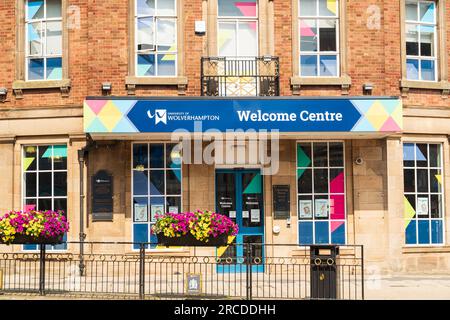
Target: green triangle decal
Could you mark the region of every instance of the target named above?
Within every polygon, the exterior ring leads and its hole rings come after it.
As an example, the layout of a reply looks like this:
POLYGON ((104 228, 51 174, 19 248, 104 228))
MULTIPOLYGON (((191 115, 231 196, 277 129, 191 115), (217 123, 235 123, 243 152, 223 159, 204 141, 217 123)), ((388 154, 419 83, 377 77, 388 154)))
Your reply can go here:
POLYGON ((300 145, 297 145, 297 167, 307 167, 311 164, 311 160, 305 153, 300 145))
POLYGON ((243 193, 246 194, 260 194, 262 190, 261 189, 262 182, 261 177, 261 176, 258 172, 245 189, 243 193))

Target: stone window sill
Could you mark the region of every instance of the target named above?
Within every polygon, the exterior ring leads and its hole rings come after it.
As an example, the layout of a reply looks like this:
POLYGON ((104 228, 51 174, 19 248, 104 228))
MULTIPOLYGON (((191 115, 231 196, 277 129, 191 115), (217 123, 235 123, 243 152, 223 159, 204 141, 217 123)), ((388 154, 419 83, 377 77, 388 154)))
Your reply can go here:
POLYGON ((129 95, 134 95, 135 87, 138 86, 166 85, 177 86, 179 94, 184 94, 188 82, 187 77, 182 76, 170 77, 145 77, 127 76, 125 81, 129 95))
POLYGON ((17 100, 23 98, 23 90, 38 89, 44 89, 59 88, 63 97, 68 96, 69 89, 71 85, 71 79, 63 79, 61 80, 50 80, 34 81, 30 81, 18 80, 14 81, 12 87, 17 100))
POLYGON ((293 94, 299 94, 301 86, 341 86, 342 90, 342 94, 347 95, 351 84, 351 79, 348 75, 344 75, 340 77, 303 77, 295 76, 291 77, 291 84, 293 88, 293 94))
POLYGON ((450 253, 450 246, 442 245, 437 245, 435 246, 404 246, 402 249, 402 253, 408 254, 421 253, 450 253))
POLYGON ((402 96, 406 97, 408 95, 409 91, 410 88, 417 89, 422 89, 441 90, 443 98, 447 98, 450 92, 450 83, 446 81, 430 82, 432 81, 419 81, 413 80, 401 79, 400 82, 400 87, 402 92, 402 96))

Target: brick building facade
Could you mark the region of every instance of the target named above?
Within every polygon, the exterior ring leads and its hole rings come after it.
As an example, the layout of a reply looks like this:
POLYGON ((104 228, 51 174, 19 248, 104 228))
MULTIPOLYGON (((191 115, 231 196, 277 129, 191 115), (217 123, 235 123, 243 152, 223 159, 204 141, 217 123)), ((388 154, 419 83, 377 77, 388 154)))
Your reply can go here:
MULTIPOLYGON (((402 126, 397 130, 362 130, 358 132, 310 131, 282 134, 280 142, 279 172, 263 179, 262 218, 261 241, 265 243, 333 243, 334 221, 325 217, 327 239, 316 238, 320 228, 312 217, 311 225, 303 225, 299 213, 300 201, 310 201, 298 190, 303 171, 314 170, 314 164, 301 165, 298 154, 305 154, 312 160, 309 148, 325 146, 327 155, 336 142, 343 151, 335 168, 327 157, 327 173, 340 167, 345 178, 345 188, 338 192, 342 197, 344 232, 338 237, 340 243, 364 245, 367 264, 376 266, 385 273, 406 272, 444 272, 450 267, 449 224, 450 203, 446 195, 450 189, 449 135, 450 127, 448 32, 450 5, 443 1, 319 1, 287 0, 231 1, 239 13, 219 15, 220 10, 228 10, 224 0, 177 0, 174 9, 159 19, 157 10, 139 15, 153 5, 151 1, 28 0, 3 0, 0 4, 0 88, 7 88, 7 95, 0 95, 0 190, 0 211, 25 209, 29 205, 43 208, 51 203, 54 209, 64 201, 71 226, 68 240, 78 240, 80 205, 78 151, 88 144, 87 136, 96 141, 96 147, 90 151, 84 169, 86 197, 84 204, 86 211, 85 232, 89 241, 151 241, 147 228, 143 237, 134 217, 136 198, 145 198, 147 215, 151 214, 152 194, 134 194, 137 183, 134 177, 140 151, 150 155, 151 144, 171 144, 169 133, 143 133, 89 131, 86 115, 86 101, 105 101, 99 108, 112 101, 152 101, 147 97, 174 98, 184 101, 204 95, 221 95, 222 84, 212 84, 205 80, 206 64, 202 67, 202 57, 221 57, 228 48, 222 48, 223 35, 220 23, 229 27, 232 19, 240 27, 258 30, 256 37, 256 56, 272 60, 279 58, 278 92, 261 93, 262 83, 248 89, 257 101, 259 94, 320 101, 318 97, 339 101, 362 100, 373 103, 391 99, 402 103, 402 126), (31 40, 30 32, 43 32, 32 21, 45 21, 60 1, 60 55, 46 56, 43 69, 27 69, 38 54, 29 50, 44 50, 40 40, 31 40), (114 208, 112 221, 93 221, 91 179, 101 169, 112 174, 114 182, 114 208), (144 43, 136 53, 138 18, 150 18, 153 28, 161 21, 176 20, 175 55, 168 43, 144 43), (66 185, 48 195, 40 190, 39 181, 29 182, 28 173, 40 175, 39 167, 31 163, 50 151, 52 180, 66 178, 66 185), (272 210, 272 189, 273 185, 290 185, 291 206, 289 223, 284 219, 275 220, 272 210), (320 25, 326 19, 336 21, 323 34, 324 41, 335 37, 334 50, 316 38, 322 32, 311 21, 320 25), (53 160, 65 156, 67 165, 57 170, 53 160), (156 65, 164 72, 176 71, 170 75, 148 74, 156 65), (196 22, 205 21, 206 32, 196 32, 196 22), (52 70, 49 60, 62 58, 59 66, 52 70), (44 79, 33 81, 28 77, 45 73, 44 79), (312 227, 311 239, 300 231, 312 227), (418 179, 425 174, 426 189, 418 179), (27 194, 27 183, 37 189, 27 194), (40 5, 47 8, 39 20, 40 5), (157 54, 154 50, 164 50, 160 62, 157 54), (144 55, 148 62, 140 64, 138 60, 144 55), (102 90, 102 84, 110 85, 111 90, 102 90), (315 43, 310 51, 302 49, 315 43), (328 48, 322 56, 321 45, 328 48), (418 205, 425 205, 424 211, 419 211, 418 205), (302 72, 325 72, 316 75, 302 72), (306 61, 317 61, 315 66, 306 61)), ((175 207, 180 211, 218 208, 216 185, 217 175, 238 168, 257 169, 261 166, 237 163, 228 167, 204 164, 184 164, 179 168, 180 202, 163 202, 163 210, 175 207)), ((253 50, 252 45, 243 43, 234 50, 253 50)), ((328 188, 325 200, 339 202, 328 188)), ((240 74, 230 78, 250 77, 238 67, 240 74)), ((306 192, 312 203, 316 200, 314 192, 306 192)), ((178 198, 163 191, 162 198, 178 198)), ((212 109, 217 97, 209 97, 212 109)), ((70 246, 64 249, 76 251, 77 246, 70 246)), ((149 165, 140 163, 146 171, 149 165)))

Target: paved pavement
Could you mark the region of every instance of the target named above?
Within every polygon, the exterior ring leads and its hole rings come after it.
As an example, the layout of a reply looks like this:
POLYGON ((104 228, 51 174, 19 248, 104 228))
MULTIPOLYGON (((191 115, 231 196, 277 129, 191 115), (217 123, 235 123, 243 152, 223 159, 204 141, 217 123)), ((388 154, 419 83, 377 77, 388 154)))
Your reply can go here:
MULTIPOLYGON (((366 279, 365 294, 365 298, 369 300, 375 299, 386 300, 395 300, 399 299, 414 300, 430 299, 437 300, 450 300, 450 274, 448 275, 438 275, 428 276, 424 275, 414 276, 397 276, 378 278, 372 278, 366 279)), ((81 300, 88 299, 137 299, 137 296, 102 295, 88 296, 80 294, 76 295, 48 295, 43 297, 36 294, 26 293, 19 293, 17 294, 0 294, 0 300, 29 300, 52 299, 50 300, 71 299, 81 300)))

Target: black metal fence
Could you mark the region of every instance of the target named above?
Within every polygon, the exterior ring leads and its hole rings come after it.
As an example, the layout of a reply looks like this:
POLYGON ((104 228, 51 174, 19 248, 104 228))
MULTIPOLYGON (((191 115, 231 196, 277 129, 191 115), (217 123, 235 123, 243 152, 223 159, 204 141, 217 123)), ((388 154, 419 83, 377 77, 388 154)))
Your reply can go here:
MULTIPOLYGON (((0 293, 26 292, 43 294, 75 294, 106 295, 112 298, 118 295, 141 299, 161 298, 166 299, 204 298, 217 299, 364 299, 364 263, 362 246, 343 246, 333 247, 321 246, 301 247, 289 245, 272 245, 248 244, 231 246, 224 250, 203 247, 173 248, 166 250, 151 250, 155 245, 147 244, 91 242, 85 242, 86 252, 82 257, 78 254, 46 251, 43 245, 39 252, 23 252, 20 246, 0 246, 1 251, 7 249, 12 252, 0 253, 0 293)), ((78 243, 69 242, 69 250, 77 248, 78 243)))
POLYGON ((202 96, 279 96, 279 57, 264 56, 262 57, 244 57, 240 58, 220 57, 203 57, 201 60, 201 80, 202 96))

